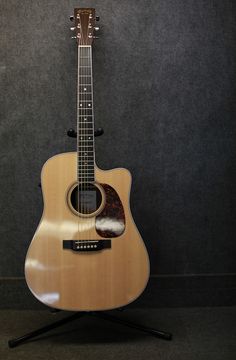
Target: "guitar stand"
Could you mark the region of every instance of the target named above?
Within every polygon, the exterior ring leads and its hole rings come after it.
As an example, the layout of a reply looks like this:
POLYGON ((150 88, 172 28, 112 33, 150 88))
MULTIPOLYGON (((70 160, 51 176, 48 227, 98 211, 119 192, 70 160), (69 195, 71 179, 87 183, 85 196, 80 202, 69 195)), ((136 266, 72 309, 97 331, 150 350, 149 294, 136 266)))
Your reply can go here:
MULTIPOLYGON (((101 311, 102 312, 95 312, 77 312, 69 316, 57 321, 53 323, 42 327, 38 329, 19 337, 8 341, 8 345, 11 349, 29 340, 47 332, 79 318, 83 316, 88 315, 97 317, 126 326, 132 328, 142 331, 159 338, 166 340, 172 340, 172 334, 170 333, 151 328, 147 327, 125 320, 118 318, 114 316, 101 311)), ((77 132, 72 128, 67 131, 67 135, 70 137, 75 138, 77 137, 77 132)), ((94 136, 101 136, 104 132, 102 128, 99 128, 94 131, 94 136)), ((51 312, 55 313, 61 310, 53 309, 52 308, 51 312)), ((117 310, 124 310, 121 308, 117 310)), ((38 185, 41 187, 41 184, 38 185)))
MULTIPOLYGON (((113 322, 124 325, 128 327, 136 329, 142 331, 159 338, 166 340, 172 340, 172 334, 170 333, 151 328, 147 327, 125 320, 116 317, 112 315, 108 314, 104 312, 78 312, 69 316, 50 324, 33 331, 22 336, 8 341, 8 345, 11 349, 31 339, 63 325, 70 322, 75 320, 83 316, 88 315, 97 317, 113 322)), ((53 312, 61 311, 59 310, 54 310, 53 312)))

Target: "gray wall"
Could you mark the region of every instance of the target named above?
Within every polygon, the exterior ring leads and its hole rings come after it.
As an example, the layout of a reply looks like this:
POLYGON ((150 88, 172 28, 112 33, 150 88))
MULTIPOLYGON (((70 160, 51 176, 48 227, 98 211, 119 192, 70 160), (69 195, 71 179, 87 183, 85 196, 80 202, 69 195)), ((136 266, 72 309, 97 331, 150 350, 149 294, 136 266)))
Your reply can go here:
MULTIPOLYGON (((76 123, 76 44, 71 38, 69 16, 75 6, 95 7, 100 17, 101 34, 94 47, 94 79, 96 126, 104 126, 105 134, 96 140, 96 154, 98 166, 104 169, 123 166, 129 168, 133 175, 131 203, 134 217, 149 251, 153 280, 156 274, 172 280, 177 277, 202 276, 202 281, 197 285, 198 289, 205 285, 204 277, 219 276, 219 282, 214 287, 222 288, 228 280, 227 274, 232 277, 236 272, 235 252, 236 210, 236 179, 235 70, 236 4, 234 0, 170 0, 72 1, 2 0, 0 6, 3 17, 1 24, 1 94, 3 98, 2 114, 0 126, 1 152, 0 200, 1 204, 0 249, 0 276, 2 282, 23 277, 24 260, 26 252, 42 212, 41 192, 38 186, 42 164, 50 157, 57 153, 75 150, 75 140, 66 137, 66 130, 76 123)), ((228 287, 235 287, 235 277, 228 287)))

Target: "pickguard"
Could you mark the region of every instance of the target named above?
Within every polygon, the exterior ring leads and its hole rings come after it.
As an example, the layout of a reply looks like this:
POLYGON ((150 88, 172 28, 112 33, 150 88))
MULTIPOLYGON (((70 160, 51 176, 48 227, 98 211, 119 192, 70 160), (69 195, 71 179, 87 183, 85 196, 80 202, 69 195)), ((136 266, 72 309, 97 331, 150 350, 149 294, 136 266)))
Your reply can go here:
POLYGON ((103 188, 105 192, 106 198, 106 202, 104 207, 102 211, 96 218, 95 222, 95 226, 97 234, 104 238, 117 237, 123 233, 125 229, 125 218, 124 209, 120 199, 116 191, 110 186, 106 184, 100 184, 103 188))

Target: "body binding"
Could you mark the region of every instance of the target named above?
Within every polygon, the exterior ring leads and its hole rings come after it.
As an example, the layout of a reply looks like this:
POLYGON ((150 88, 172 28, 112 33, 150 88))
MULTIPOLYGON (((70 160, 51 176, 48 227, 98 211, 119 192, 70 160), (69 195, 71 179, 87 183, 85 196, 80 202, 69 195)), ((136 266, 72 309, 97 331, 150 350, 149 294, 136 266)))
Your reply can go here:
MULTIPOLYGON (((65 310, 86 311, 106 310, 121 307, 135 300, 142 292, 146 286, 149 276, 149 258, 143 241, 132 218, 129 201, 131 182, 131 176, 128 170, 121 168, 104 171, 95 166, 95 179, 98 184, 106 184, 117 193, 123 208, 125 220, 125 229, 120 235, 111 239, 111 248, 107 248, 100 251, 78 253, 69 249, 63 249, 63 240, 99 240, 104 239, 96 229, 96 216, 88 217, 81 217, 72 212, 68 204, 68 193, 76 180, 77 152, 59 154, 49 159, 43 167, 41 177, 44 205, 43 215, 26 255, 25 268, 26 281, 30 289, 37 299, 51 307, 65 310)), ((100 216, 101 221, 102 211, 100 216)))

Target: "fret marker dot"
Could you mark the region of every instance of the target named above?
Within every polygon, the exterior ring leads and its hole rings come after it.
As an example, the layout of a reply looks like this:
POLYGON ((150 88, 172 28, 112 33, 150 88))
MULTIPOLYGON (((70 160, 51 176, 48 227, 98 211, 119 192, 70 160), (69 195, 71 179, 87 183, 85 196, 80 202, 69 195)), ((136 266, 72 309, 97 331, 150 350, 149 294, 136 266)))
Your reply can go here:
POLYGON ((82 107, 82 104, 80 104, 80 107, 82 107))
POLYGON ((88 88, 84 88, 84 91, 88 90, 86 89, 88 88))
POLYGON ((87 118, 84 118, 84 121, 87 121, 87 118))
POLYGON ((88 139, 91 139, 91 137, 88 137, 88 139))
POLYGON ((91 105, 92 104, 88 104, 89 108, 91 105))

